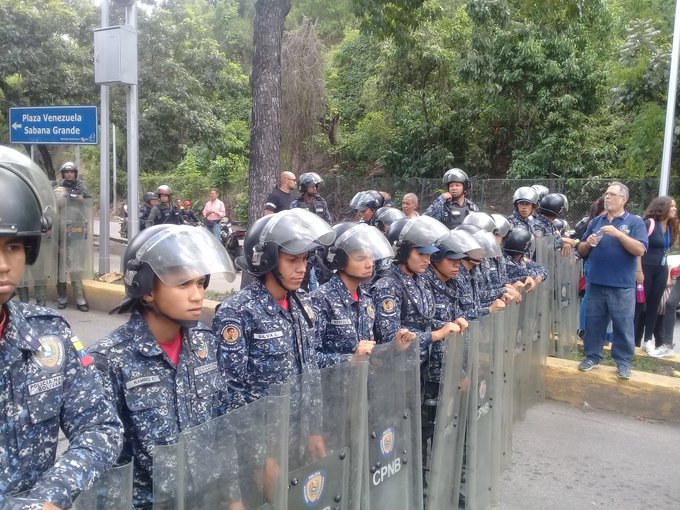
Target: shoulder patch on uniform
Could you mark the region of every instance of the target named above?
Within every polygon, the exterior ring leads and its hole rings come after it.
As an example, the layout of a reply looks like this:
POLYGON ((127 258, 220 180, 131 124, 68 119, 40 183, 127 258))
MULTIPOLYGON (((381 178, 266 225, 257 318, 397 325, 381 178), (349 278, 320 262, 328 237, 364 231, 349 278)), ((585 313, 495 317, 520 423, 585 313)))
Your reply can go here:
POLYGON ((87 352, 85 348, 76 335, 71 336, 71 342, 73 346, 77 353, 79 359, 83 367, 86 367, 92 364, 94 360, 87 352))
POLYGON ((314 321, 316 319, 316 315, 313 309, 310 305, 305 304, 304 307, 305 312, 306 310, 307 315, 311 321, 314 321))
POLYGON ((209 350, 207 341, 203 337, 196 339, 194 351, 197 357, 201 360, 205 360, 208 356, 209 350))
POLYGON ((237 325, 231 324, 224 327, 222 331, 222 336, 224 340, 227 344, 232 345, 238 342, 238 341, 242 335, 241 329, 237 325))
POLYGON ((64 364, 65 358, 65 352, 63 344, 60 338, 56 336, 49 335, 38 338, 41 345, 40 349, 33 355, 33 358, 38 365, 43 369, 51 373, 55 373, 60 371, 64 364))
POLYGON ((373 306, 372 305, 368 305, 366 309, 367 310, 367 314, 369 318, 374 319, 375 317, 375 310, 373 306))
POLYGON ((387 298, 382 301, 382 308, 385 313, 393 313, 395 309, 395 302, 392 298, 387 298))

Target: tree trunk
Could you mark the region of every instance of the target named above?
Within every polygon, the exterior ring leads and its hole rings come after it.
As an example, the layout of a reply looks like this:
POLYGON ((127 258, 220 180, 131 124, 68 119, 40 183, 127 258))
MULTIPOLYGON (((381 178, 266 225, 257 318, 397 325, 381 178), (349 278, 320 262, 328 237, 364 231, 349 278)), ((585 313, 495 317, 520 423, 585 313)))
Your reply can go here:
POLYGON ((44 167, 48 177, 52 181, 56 181, 56 173, 54 168, 52 159, 48 149, 46 145, 42 144, 38 144, 37 147, 43 161, 44 167))
POLYGON ((252 72, 250 78, 252 93, 252 103, 250 151, 248 223, 250 225, 263 214, 264 206, 267 196, 278 182, 280 171, 281 58, 281 49, 285 18, 291 9, 291 0, 257 0, 253 39, 254 47, 252 72))

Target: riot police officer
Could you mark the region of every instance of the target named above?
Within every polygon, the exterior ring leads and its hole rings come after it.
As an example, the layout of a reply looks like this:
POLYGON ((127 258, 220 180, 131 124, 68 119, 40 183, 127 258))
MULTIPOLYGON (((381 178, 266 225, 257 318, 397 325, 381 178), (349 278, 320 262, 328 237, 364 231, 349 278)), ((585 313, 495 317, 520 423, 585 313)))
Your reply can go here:
POLYGON ((298 179, 298 190, 302 194, 290 204, 290 209, 299 208, 303 208, 315 214, 330 224, 331 218, 326 200, 319 195, 319 187, 324 181, 316 172, 307 172, 300 175, 298 179))
POLYGON ((513 282, 521 281, 525 284, 528 292, 533 291, 539 283, 547 279, 548 274, 544 267, 530 259, 529 256, 534 239, 532 234, 524 229, 515 229, 509 233, 505 240, 503 247, 507 267, 508 277, 513 282))
MULTIPOLYGON (((153 503, 152 458, 154 446, 177 443, 181 431, 201 424, 224 413, 228 404, 227 390, 218 366, 218 341, 208 327, 199 322, 204 295, 212 273, 225 273, 232 281, 235 277, 231 261, 216 239, 206 229, 195 229, 189 226, 157 225, 146 229, 130 241, 124 256, 126 298, 114 310, 120 313, 132 313, 129 321, 93 346, 90 352, 108 387, 124 425, 124 445, 117 464, 122 465, 134 460, 133 501, 135 508, 150 508, 153 503)), ((229 501, 240 501, 240 496, 236 490, 227 495, 229 501)))
POLYGON ((300 290, 306 269, 308 253, 316 248, 331 245, 336 234, 327 223, 309 211, 302 209, 291 209, 259 218, 249 230, 244 241, 244 255, 236 260, 239 266, 257 277, 254 282, 222 303, 215 316, 212 328, 220 340, 220 355, 226 377, 232 381, 236 397, 231 407, 244 405, 268 394, 270 385, 288 380, 291 375, 318 371, 318 361, 315 346, 315 315, 308 295, 300 290))
POLYGON ((59 206, 60 222, 58 235, 59 251, 59 271, 57 285, 58 300, 57 304, 59 309, 64 309, 67 305, 67 289, 66 274, 68 273, 76 300, 77 309, 84 312, 89 311, 89 306, 84 293, 83 282, 83 270, 91 269, 92 245, 92 238, 90 233, 89 212, 87 208, 93 205, 84 201, 92 198, 84 182, 78 178, 78 168, 71 162, 65 162, 59 170, 63 180, 55 182, 55 192, 59 206))
POLYGON ((396 250, 395 260, 389 271, 374 284, 371 290, 376 304, 375 334, 378 343, 401 341, 406 332, 415 333, 419 342, 421 363, 426 363, 432 341, 442 341, 448 334, 460 332, 460 327, 452 321, 435 321, 435 304, 433 295, 422 275, 429 265, 431 255, 436 252, 435 242, 449 233, 448 229, 441 223, 426 215, 415 218, 398 220, 392 224, 387 237, 396 250))
POLYGON ((139 230, 142 231, 147 227, 146 222, 149 216, 151 211, 158 203, 158 199, 157 195, 153 192, 145 192, 143 199, 143 203, 139 210, 138 216, 139 220, 139 230))
POLYGON ((538 205, 539 199, 538 192, 532 187, 524 186, 516 189, 513 195, 513 213, 507 219, 513 227, 521 227, 532 232, 534 220, 533 215, 538 205))
POLYGON ((367 191, 361 191, 356 194, 355 195, 350 202, 350 208, 358 213, 361 222, 371 225, 375 225, 374 220, 374 216, 379 209, 385 206, 385 197, 380 192, 373 190, 369 190, 367 191))
POLYGON ((392 257, 392 250, 386 238, 377 228, 361 223, 346 222, 332 227, 336 234, 336 239, 328 251, 326 258, 329 267, 338 271, 330 280, 310 294, 317 320, 318 351, 320 368, 351 360, 353 356, 364 356, 370 354, 375 344, 373 330, 375 315, 375 308, 371 297, 361 284, 369 281, 372 277, 375 261, 392 257))
POLYGON ((575 240, 565 237, 561 237, 553 222, 568 210, 568 200, 563 194, 555 193, 548 193, 540 200, 537 211, 535 215, 535 223, 532 233, 537 237, 553 236, 555 250, 560 250, 562 255, 567 256, 571 254, 573 246, 576 245, 575 240))
POLYGON ((159 198, 159 203, 152 208, 146 221, 146 227, 162 224, 172 224, 179 225, 183 224, 181 212, 177 206, 172 201, 173 190, 167 185, 160 185, 157 191, 157 194, 159 198))
POLYGON ((470 180, 465 172, 458 168, 451 168, 443 175, 443 181, 447 187, 447 191, 436 198, 429 208, 425 211, 424 215, 433 217, 452 229, 461 224, 465 217, 472 212, 479 211, 478 207, 465 196, 466 192, 470 190, 471 186, 470 180))
MULTIPOLYGON (((88 488, 97 477, 110 468, 121 449, 122 427, 111 402, 106 398, 101 379, 77 337, 73 335, 66 320, 54 310, 10 300, 27 264, 34 264, 40 251, 42 234, 50 228, 38 190, 25 176, 25 169, 34 164, 28 158, 10 149, 2 148, 0 154, 0 214, 2 221, 0 227, 0 356, 3 361, 0 373, 0 451, 2 455, 0 466, 0 508, 11 510, 39 508, 70 508, 74 497, 81 491, 88 488), (68 440, 68 448, 56 458, 60 428, 68 440)), ((43 173, 41 188, 50 190, 51 186, 43 173)))

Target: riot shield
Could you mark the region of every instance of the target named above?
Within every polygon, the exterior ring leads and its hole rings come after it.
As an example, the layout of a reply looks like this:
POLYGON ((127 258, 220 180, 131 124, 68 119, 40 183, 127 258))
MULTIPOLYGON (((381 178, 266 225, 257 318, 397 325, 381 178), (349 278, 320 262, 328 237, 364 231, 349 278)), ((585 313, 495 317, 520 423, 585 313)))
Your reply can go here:
POLYGON ((80 493, 73 503, 72 509, 77 510, 129 510, 132 506, 133 463, 132 461, 125 465, 114 468, 106 472, 95 482, 91 488, 80 493))
POLYGON ((519 323, 520 312, 524 304, 518 304, 505 310, 506 319, 504 329, 501 333, 502 343, 502 386, 498 392, 502 416, 501 427, 501 469, 508 468, 512 462, 512 430, 514 419, 514 406, 513 402, 515 369, 514 365, 515 359, 515 345, 517 332, 520 328, 519 323))
POLYGON ((548 281, 539 285, 534 294, 530 324, 531 338, 529 361, 529 370, 530 382, 527 394, 527 407, 543 400, 545 396, 545 371, 546 357, 555 353, 554 316, 555 268, 556 259, 562 256, 554 248, 554 239, 551 235, 538 240, 538 249, 547 265, 544 266, 548 272, 548 281))
POLYGON ((423 508, 422 476, 420 394, 420 372, 419 347, 417 339, 406 350, 400 351, 393 342, 376 346, 371 354, 368 378, 368 418, 367 443, 366 502, 363 508, 375 510, 387 509, 396 510, 419 510, 423 508))
MULTIPOLYGON (((536 246, 536 252, 539 262, 546 270, 548 274, 548 280, 541 286, 540 291, 546 292, 546 287, 550 287, 550 295, 555 292, 557 279, 556 274, 556 268, 557 258, 562 257, 554 248, 554 236, 548 236, 537 239, 536 246)), ((549 327, 550 331, 546 333, 548 355, 554 356, 556 351, 554 340, 555 326, 554 322, 555 318, 553 304, 549 302, 548 312, 550 319, 549 327)), ((550 302, 554 299, 552 295, 549 296, 550 302)))
POLYGON ((272 394, 289 394, 289 412, 287 482, 287 510, 301 510, 311 508, 360 509, 367 409, 366 382, 368 363, 364 361, 356 361, 332 366, 315 373, 309 373, 293 377, 285 385, 277 385, 270 388, 272 394))
POLYGON ((529 367, 530 347, 531 343, 530 339, 531 335, 532 315, 535 311, 536 291, 525 295, 519 308, 517 329, 514 335, 514 361, 513 366, 514 376, 512 384, 513 390, 513 420, 523 420, 525 416, 528 406, 527 401, 528 387, 530 386, 529 367))
POLYGON ((58 208, 58 282, 67 282, 67 275, 77 274, 79 279, 85 279, 93 277, 93 199, 86 199, 70 197, 66 188, 59 186, 54 189, 58 208))
POLYGON ((577 351, 578 311, 579 307, 578 292, 578 281, 580 274, 580 261, 573 257, 558 256, 556 263, 556 302, 554 303, 556 332, 556 356, 561 357, 569 357, 577 351))
POLYGON ((463 371, 464 359, 466 352, 466 344, 469 344, 469 336, 466 331, 465 336, 457 335, 449 335, 446 340, 445 355, 442 364, 442 371, 437 402, 433 403, 423 401, 422 406, 436 405, 435 427, 429 463, 426 467, 427 477, 426 508, 433 510, 448 508, 456 508, 458 504, 463 460, 466 412, 469 392, 469 376, 463 371))
POLYGON ((288 420, 288 397, 265 397, 201 425, 182 432, 178 443, 168 446, 159 446, 154 449, 154 510, 208 510, 227 507, 230 503, 241 501, 247 509, 285 508, 285 474, 288 420))
POLYGON ((478 509, 490 506, 497 481, 494 467, 496 463, 494 456, 500 453, 494 451, 494 434, 498 434, 494 428, 499 422, 495 419, 496 407, 496 380, 494 372, 495 360, 494 341, 492 335, 491 317, 485 316, 480 320, 470 324, 470 347, 471 389, 468 415, 466 457, 467 464, 464 490, 466 509, 478 509))

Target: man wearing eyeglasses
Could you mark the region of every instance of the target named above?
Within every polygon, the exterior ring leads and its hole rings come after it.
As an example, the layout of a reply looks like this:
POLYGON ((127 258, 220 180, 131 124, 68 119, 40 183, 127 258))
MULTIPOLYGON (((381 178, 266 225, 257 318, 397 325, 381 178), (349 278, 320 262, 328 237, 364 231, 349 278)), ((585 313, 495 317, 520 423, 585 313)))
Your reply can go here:
POLYGON ((273 214, 290 208, 290 205, 294 198, 292 192, 297 188, 296 177, 292 172, 286 171, 281 174, 279 185, 268 195, 264 210, 264 215, 273 214))
POLYGON ((620 379, 629 379, 631 375, 631 359, 634 353, 634 322, 637 257, 644 255, 648 246, 648 237, 645 225, 640 217, 624 210, 630 194, 628 188, 622 183, 612 181, 604 195, 604 207, 606 213, 596 217, 591 221, 578 246, 579 253, 584 257, 589 256, 589 268, 586 292, 588 296, 586 311, 586 326, 584 338, 585 359, 578 366, 579 370, 586 371, 596 368, 603 359, 602 350, 607 327, 610 319, 613 327, 612 356, 617 365, 617 374, 620 379))

